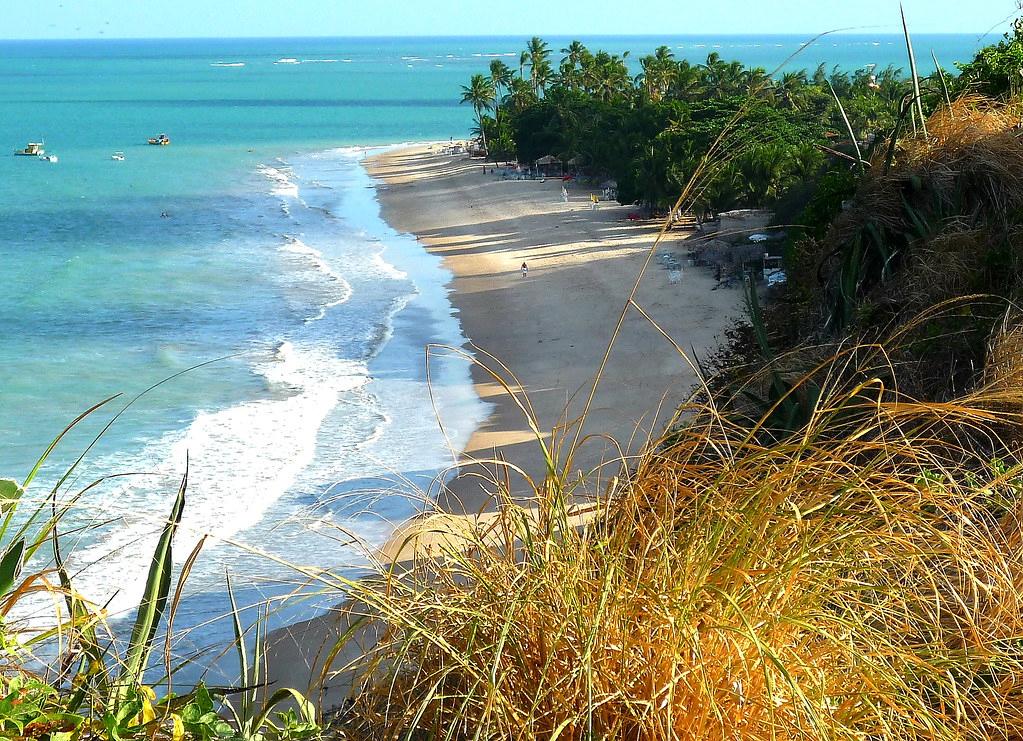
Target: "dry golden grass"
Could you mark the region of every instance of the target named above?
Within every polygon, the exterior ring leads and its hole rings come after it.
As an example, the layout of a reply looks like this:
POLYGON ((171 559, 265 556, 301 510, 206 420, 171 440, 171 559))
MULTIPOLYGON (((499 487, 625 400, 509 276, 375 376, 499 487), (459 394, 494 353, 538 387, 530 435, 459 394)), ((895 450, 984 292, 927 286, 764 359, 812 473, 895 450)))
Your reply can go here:
MULTIPOLYGON (((376 624, 380 640, 349 668, 358 679, 339 725, 346 739, 808 739, 1023 739, 1023 461, 1014 445, 1023 430, 1023 386, 1018 381, 1020 331, 1011 313, 994 335, 972 384, 925 404, 900 392, 896 381, 947 372, 941 362, 919 369, 921 343, 952 353, 964 321, 1005 312, 1004 296, 954 300, 970 286, 974 259, 960 249, 1012 231, 1002 215, 1023 210, 1023 151, 1015 111, 978 100, 962 100, 935 115, 926 125, 930 136, 901 141, 890 170, 879 160, 828 238, 833 243, 851 239, 869 224, 898 239, 896 249, 943 256, 964 269, 938 277, 921 268, 887 299, 904 319, 867 335, 888 340, 858 346, 834 341, 799 351, 798 371, 782 373, 777 362, 747 379, 751 389, 763 378, 784 389, 774 408, 797 399, 808 421, 793 428, 771 426, 772 409, 737 416, 727 400, 698 396, 681 412, 687 422, 623 467, 632 474, 612 484, 587 527, 573 525, 565 473, 580 431, 566 433, 560 457, 539 446, 552 472, 527 507, 516 505, 499 479, 492 482, 501 515, 438 558, 423 559, 353 587, 358 612, 376 624)), ((680 199, 680 205, 700 186, 698 172, 680 199)))
POLYGON ((351 738, 726 739, 979 739, 1023 737, 1023 534, 1020 521, 1023 462, 1003 450, 998 461, 985 452, 1001 448, 993 428, 1018 427, 1021 389, 997 385, 947 404, 919 404, 886 391, 866 378, 860 386, 826 393, 804 433, 782 442, 761 446, 749 429, 731 426, 708 404, 687 409, 692 418, 667 447, 652 447, 640 460, 632 478, 613 487, 599 517, 584 529, 572 529, 556 480, 537 493, 538 516, 506 502, 497 526, 505 547, 488 548, 469 534, 464 548, 361 588, 360 598, 385 628, 382 639, 360 665, 362 679, 343 725, 351 738))

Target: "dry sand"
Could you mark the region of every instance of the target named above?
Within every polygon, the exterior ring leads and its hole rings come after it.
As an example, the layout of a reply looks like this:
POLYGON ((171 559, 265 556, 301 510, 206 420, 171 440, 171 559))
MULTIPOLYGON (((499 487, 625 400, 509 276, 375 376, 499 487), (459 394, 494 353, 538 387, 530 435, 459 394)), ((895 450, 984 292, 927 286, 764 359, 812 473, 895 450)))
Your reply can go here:
MULTIPOLYGON (((445 155, 441 146, 396 150, 370 158, 367 169, 385 184, 379 189, 384 218, 398 230, 416 234, 431 251, 441 256, 454 275, 452 300, 459 313, 464 332, 475 346, 494 356, 514 374, 533 408, 539 427, 549 440, 554 427, 582 414, 596 372, 660 224, 628 221, 627 214, 635 208, 604 202, 591 211, 589 196, 600 189, 569 184, 569 202, 561 201, 561 178, 538 181, 505 180, 464 155, 445 155), (525 279, 518 270, 524 260, 530 269, 525 279)), ((687 362, 654 325, 634 309, 629 311, 611 354, 584 428, 584 434, 608 435, 633 453, 651 432, 656 436, 697 379, 687 362)), ((716 346, 729 317, 737 313, 741 297, 736 289, 711 290, 716 283, 706 269, 687 269, 680 284, 670 284, 668 271, 654 258, 640 285, 636 302, 678 345, 703 357, 716 346)), ((464 454, 470 459, 492 459, 496 452, 534 479, 543 477, 544 462, 524 414, 485 370, 473 369, 479 396, 496 406, 489 420, 472 438, 464 454)), ((489 504, 489 494, 481 478, 462 476, 440 503, 442 510, 474 512, 489 504)), ((588 470, 619 455, 604 438, 590 440, 575 456, 572 470, 588 470)), ((675 230, 657 250, 684 254, 683 231, 675 230)), ((517 494, 525 491, 521 479, 512 481, 517 494)))
MULTIPOLYGON (((660 225, 627 220, 631 208, 602 201, 596 211, 590 208, 591 188, 568 184, 569 202, 562 202, 560 178, 537 181, 505 180, 464 155, 445 155, 442 144, 389 151, 367 160, 368 171, 382 182, 378 191, 385 219, 398 230, 413 233, 454 273, 451 298, 470 342, 503 363, 519 381, 514 390, 525 392, 548 444, 556 427, 581 415, 601 360, 660 225), (529 268, 527 278, 519 273, 524 260, 529 268)), ((650 434, 656 436, 697 380, 688 363, 650 320, 688 352, 704 357, 719 343, 721 332, 740 310, 741 294, 737 289, 712 290, 716 282, 705 268, 686 268, 681 283, 670 283, 669 272, 654 258, 642 280, 635 300, 650 319, 630 309, 605 369, 584 428, 584 434, 602 436, 589 439, 574 458, 572 470, 588 470, 620 457, 612 438, 626 451, 637 452, 650 434)), ((499 456, 535 480, 543 479, 545 463, 525 415, 486 371, 474 367, 473 375, 480 397, 495 406, 491 417, 472 437, 465 452, 466 464, 437 504, 449 514, 475 513, 494 508, 486 478, 494 476, 467 462, 499 456)), ((274 646, 278 684, 305 688, 319 657, 338 635, 337 617, 327 616, 295 626, 274 646)), ((430 519, 421 538, 430 547, 442 531, 464 527, 460 518, 447 516, 430 519)), ((684 256, 683 231, 672 231, 656 252, 673 251, 684 256)), ((384 558, 399 560, 410 554, 399 546, 408 529, 384 551, 384 558)), ((334 682, 321 697, 324 706, 334 704, 343 683, 334 682)), ((522 476, 512 476, 513 494, 528 495, 522 476)))

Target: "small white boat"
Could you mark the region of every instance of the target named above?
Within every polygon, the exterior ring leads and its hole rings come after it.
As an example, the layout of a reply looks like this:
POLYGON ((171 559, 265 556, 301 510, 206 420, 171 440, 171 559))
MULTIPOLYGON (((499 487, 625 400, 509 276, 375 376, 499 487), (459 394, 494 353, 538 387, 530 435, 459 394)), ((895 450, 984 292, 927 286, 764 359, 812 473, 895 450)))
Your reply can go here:
POLYGON ((21 150, 17 150, 13 153, 17 156, 25 156, 42 157, 45 153, 43 142, 29 142, 25 148, 21 150))
POLYGON ((111 159, 115 161, 125 161, 125 156, 123 152, 118 151, 111 155, 111 159))
POLYGON ((288 65, 295 65, 300 64, 300 61, 296 58, 280 58, 273 64, 288 65))

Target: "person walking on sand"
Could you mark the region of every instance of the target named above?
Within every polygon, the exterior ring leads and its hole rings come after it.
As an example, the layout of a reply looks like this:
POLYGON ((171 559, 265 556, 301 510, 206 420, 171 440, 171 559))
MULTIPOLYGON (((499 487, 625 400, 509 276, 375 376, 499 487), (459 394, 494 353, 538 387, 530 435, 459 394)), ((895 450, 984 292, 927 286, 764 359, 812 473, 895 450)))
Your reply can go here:
POLYGON ((523 278, 527 277, 528 271, 528 267, 526 262, 524 261, 521 266, 520 270, 523 278))

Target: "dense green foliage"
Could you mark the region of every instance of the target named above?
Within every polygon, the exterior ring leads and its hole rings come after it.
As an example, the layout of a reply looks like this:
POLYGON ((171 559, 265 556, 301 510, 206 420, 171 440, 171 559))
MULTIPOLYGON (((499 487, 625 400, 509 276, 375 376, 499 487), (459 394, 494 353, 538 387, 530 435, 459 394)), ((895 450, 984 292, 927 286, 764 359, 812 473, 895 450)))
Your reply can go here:
POLYGON ((709 150, 723 134, 742 145, 728 148, 713 164, 713 176, 702 184, 698 208, 712 213, 734 207, 772 205, 787 189, 816 175, 835 151, 854 159, 855 147, 849 138, 845 115, 857 139, 871 141, 891 131, 909 87, 897 69, 828 72, 823 65, 811 74, 801 70, 772 76, 766 70, 726 61, 714 52, 699 66, 679 59, 664 45, 638 61, 643 72, 633 78, 625 58, 602 51, 592 52, 578 41, 561 50, 563 57, 556 72, 551 65, 553 54, 546 43, 534 37, 523 54, 518 72, 495 60, 488 76, 477 74, 463 90, 463 101, 473 105, 478 123, 475 133, 492 157, 529 163, 549 154, 575 163, 588 173, 617 180, 620 200, 664 209, 674 202, 709 150))
POLYGON ((1014 23, 1012 32, 1008 34, 998 43, 981 49, 970 63, 958 65, 960 73, 954 88, 959 94, 971 92, 993 98, 1018 97, 1023 87, 1023 18, 1014 23))
POLYGON ((944 74, 921 85, 925 126, 905 99, 890 134, 878 142, 862 169, 832 166, 816 178, 790 190, 777 202, 777 221, 802 225, 791 230, 785 262, 789 280, 766 307, 752 306, 748 323, 736 327, 716 364, 718 390, 730 396, 730 406, 752 416, 787 408, 794 413, 774 427, 783 433, 798 428, 813 406, 812 394, 801 400, 790 389, 819 387, 826 381, 819 372, 821 359, 850 345, 879 343, 898 347, 873 372, 889 389, 897 389, 918 399, 944 401, 970 390, 979 393, 1018 362, 1019 347, 992 338, 1017 335, 1023 291, 1023 124, 1020 94, 1023 77, 1023 28, 1018 21, 1001 42, 979 51, 957 78, 944 74), (766 364, 767 374, 751 383, 750 369, 766 364))

